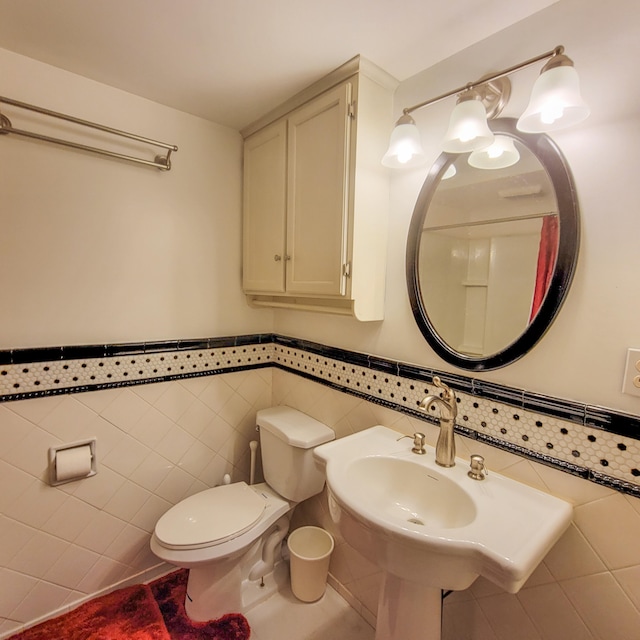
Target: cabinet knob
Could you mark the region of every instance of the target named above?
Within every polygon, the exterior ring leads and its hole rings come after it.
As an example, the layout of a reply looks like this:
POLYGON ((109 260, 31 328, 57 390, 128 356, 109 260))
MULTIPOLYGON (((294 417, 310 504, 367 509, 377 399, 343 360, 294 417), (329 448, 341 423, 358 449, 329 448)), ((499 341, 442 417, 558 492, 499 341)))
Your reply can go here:
POLYGON ((274 256, 274 261, 278 262, 282 260, 282 257, 280 255, 276 254, 274 256))

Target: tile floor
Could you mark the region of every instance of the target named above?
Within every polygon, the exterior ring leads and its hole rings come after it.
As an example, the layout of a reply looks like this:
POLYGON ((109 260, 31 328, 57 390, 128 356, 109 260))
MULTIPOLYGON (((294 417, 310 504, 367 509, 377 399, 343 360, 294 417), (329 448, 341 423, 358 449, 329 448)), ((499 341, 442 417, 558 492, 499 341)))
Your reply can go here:
POLYGON ((334 589, 328 586, 324 595, 319 601, 312 603, 304 603, 296 599, 288 586, 256 606, 246 614, 252 629, 251 640, 329 640, 374 640, 375 631, 334 589))

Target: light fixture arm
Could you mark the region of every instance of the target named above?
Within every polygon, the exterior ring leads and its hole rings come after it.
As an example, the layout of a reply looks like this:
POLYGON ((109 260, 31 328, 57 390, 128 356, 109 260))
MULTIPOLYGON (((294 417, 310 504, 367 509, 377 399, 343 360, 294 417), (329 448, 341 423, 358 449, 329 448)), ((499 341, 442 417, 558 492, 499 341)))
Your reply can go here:
POLYGON ((483 85, 504 77, 509 75, 514 72, 546 59, 552 58, 564 54, 564 47, 560 45, 549 51, 503 70, 486 76, 476 82, 472 82, 428 100, 403 109, 403 115, 407 116, 413 112, 422 108, 436 103, 451 96, 475 89, 483 85))

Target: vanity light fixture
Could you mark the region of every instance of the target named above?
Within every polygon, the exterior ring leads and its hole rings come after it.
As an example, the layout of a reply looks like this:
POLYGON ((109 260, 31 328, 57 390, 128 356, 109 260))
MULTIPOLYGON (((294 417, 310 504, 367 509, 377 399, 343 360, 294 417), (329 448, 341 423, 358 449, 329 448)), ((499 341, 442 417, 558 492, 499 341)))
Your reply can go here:
POLYGON ((591 113, 580 94, 578 76, 569 57, 565 55, 563 45, 496 73, 489 74, 481 79, 405 109, 392 132, 390 145, 382 161, 383 166, 397 168, 412 167, 423 163, 426 158, 420 142, 420 134, 410 113, 458 94, 458 101, 452 113, 448 131, 443 142, 443 150, 452 153, 463 153, 476 151, 492 145, 494 137, 487 125, 487 118, 497 117, 509 99, 511 86, 508 78, 510 74, 543 60, 548 60, 534 85, 529 106, 518 121, 517 128, 525 132, 552 131, 581 122, 591 113))
POLYGON ((418 166, 426 161, 426 157, 423 151, 419 132, 414 120, 406 111, 397 122, 392 133, 388 150, 382 160, 382 165, 393 168, 406 168, 418 166))
POLYGON ((539 76, 534 84, 529 105, 518 121, 517 127, 521 132, 536 133, 552 131, 576 124, 587 118, 591 110, 581 97, 579 85, 579 78, 571 59, 560 53, 551 58, 543 67, 539 76))
POLYGON ((469 155, 468 164, 475 168, 492 170, 506 168, 516 164, 520 158, 520 154, 516 148, 513 139, 509 137, 501 135, 496 135, 493 143, 482 149, 474 151, 469 155))
POLYGON ((443 175, 441 180, 446 180, 452 178, 456 175, 457 171, 455 166, 452 162, 443 175))
POLYGON ((442 144, 443 151, 454 153, 464 153, 485 147, 491 143, 494 137, 488 126, 486 111, 477 94, 473 91, 468 91, 461 95, 451 115, 449 127, 442 144))

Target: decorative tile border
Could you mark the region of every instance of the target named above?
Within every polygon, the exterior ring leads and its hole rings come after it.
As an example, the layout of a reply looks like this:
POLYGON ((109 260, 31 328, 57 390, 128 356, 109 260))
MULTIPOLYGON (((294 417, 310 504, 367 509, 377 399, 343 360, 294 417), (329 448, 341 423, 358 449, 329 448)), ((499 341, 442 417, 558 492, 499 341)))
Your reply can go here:
POLYGON ((272 335, 257 335, 201 340, 154 342, 119 345, 100 345, 6 351, 0 353, 0 402, 67 393, 73 393, 207 375, 212 375, 250 368, 270 366, 273 350, 272 335))
POLYGON ((436 419, 416 409, 424 395, 440 392, 433 384, 433 376, 437 375, 456 390, 459 405, 456 431, 466 436, 634 495, 640 496, 640 418, 583 405, 455 375, 325 347, 314 343, 275 336, 274 365, 424 420, 436 423, 436 419))
POLYGON ((14 350, 0 352, 0 402, 57 394, 79 392, 222 373, 268 366, 275 366, 422 420, 436 423, 436 418, 418 410, 417 406, 424 396, 438 391, 433 384, 433 376, 438 375, 457 392, 459 406, 456 431, 464 435, 624 492, 640 497, 640 417, 554 398, 466 377, 273 334, 257 334, 213 339, 14 350))

